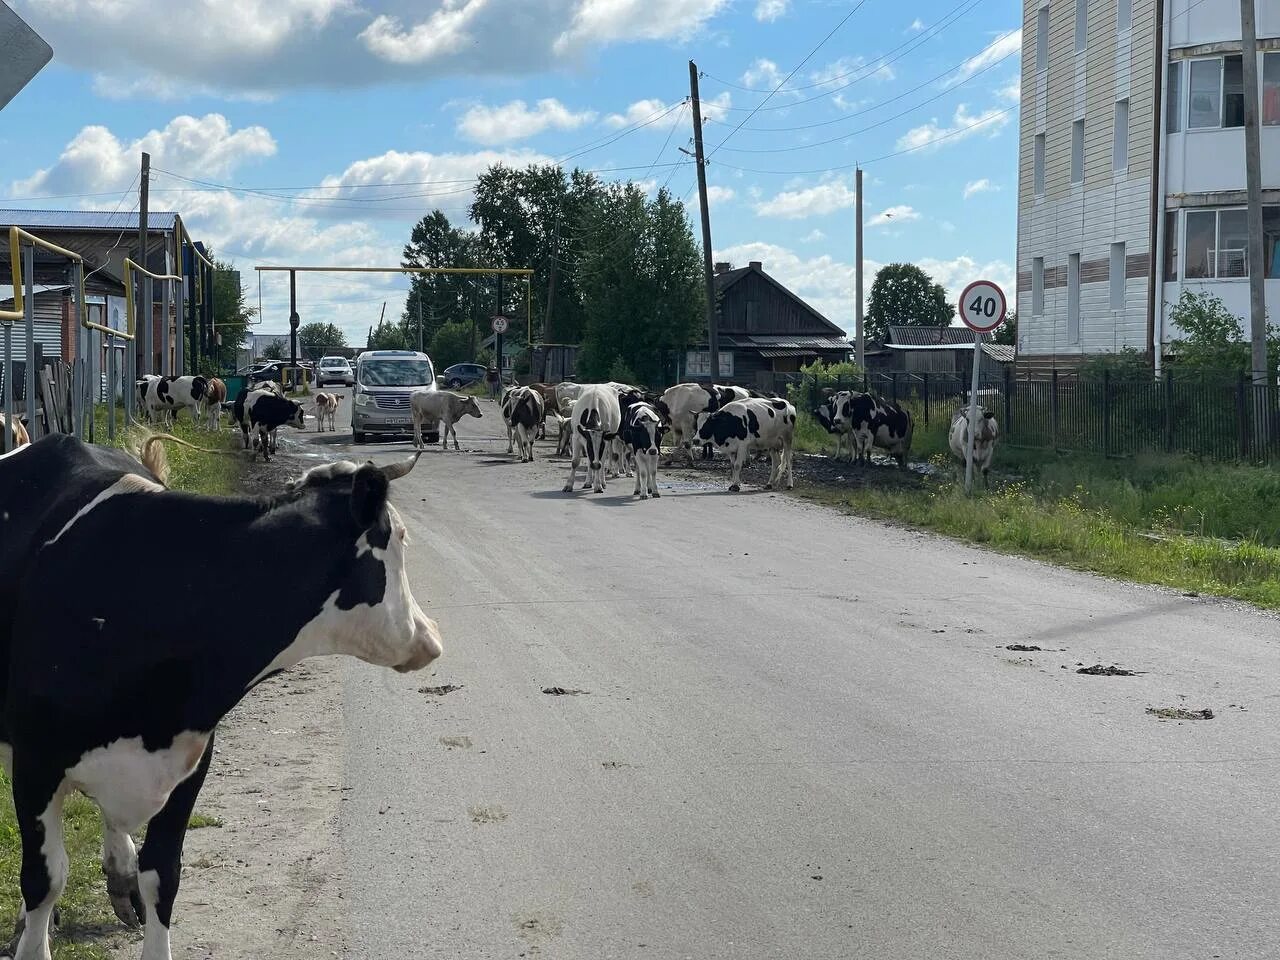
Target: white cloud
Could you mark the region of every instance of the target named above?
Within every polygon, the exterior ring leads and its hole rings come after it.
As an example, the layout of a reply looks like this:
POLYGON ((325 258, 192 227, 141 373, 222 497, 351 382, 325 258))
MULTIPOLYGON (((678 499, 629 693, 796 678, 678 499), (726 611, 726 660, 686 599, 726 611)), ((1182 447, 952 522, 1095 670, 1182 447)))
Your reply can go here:
POLYGON ((895 79, 896 75, 889 65, 875 61, 868 62, 864 57, 845 57, 830 63, 810 73, 809 77, 812 82, 824 88, 841 87, 868 79, 885 82, 895 79))
POLYGON ((826 238, 826 234, 822 231, 818 229, 814 229, 802 239, 802 242, 809 243, 820 242, 826 238))
POLYGON ((668 105, 661 100, 652 98, 637 101, 631 104, 621 113, 608 114, 604 119, 605 125, 616 129, 646 121, 660 114, 667 109, 668 105))
POLYGON ((107 127, 96 125, 84 127, 65 147, 55 164, 11 185, 11 195, 18 196, 39 193, 86 193, 127 189, 137 175, 140 152, 150 153, 153 167, 199 178, 224 176, 248 161, 274 155, 277 149, 276 141, 264 127, 254 126, 233 130, 228 120, 221 114, 212 113, 199 118, 185 115, 176 117, 161 130, 152 130, 140 138, 127 143, 120 140, 107 127))
POLYGON ((1017 28, 1000 36, 976 55, 965 61, 959 69, 943 86, 951 86, 1005 58, 1020 53, 1022 42, 1022 28, 1017 28))
POLYGON ((785 76, 779 69, 776 63, 768 59, 758 58, 741 76, 742 84, 749 87, 772 90, 781 84, 785 76))
POLYGON ((769 199, 755 205, 756 215, 786 219, 798 219, 829 214, 840 209, 852 208, 855 203, 855 192, 848 182, 836 179, 801 189, 786 190, 769 199))
POLYGON ((789 6, 789 0, 758 0, 755 10, 755 17, 758 22, 773 22, 786 14, 789 6))
POLYGON ((713 206, 733 199, 735 195, 735 191, 731 188, 716 185, 712 185, 707 188, 708 203, 713 206))
POLYGON ((908 32, 920 32, 924 30, 926 25, 924 23, 919 17, 916 17, 908 27, 908 32))
POLYGON ((997 89, 997 96, 1004 100, 1014 103, 1019 103, 1021 95, 1021 81, 1020 77, 1013 77, 1003 86, 997 89))
POLYGON ((704 122, 725 122, 728 109, 731 105, 731 96, 729 91, 724 91, 710 100, 703 98, 700 104, 701 111, 704 122))
POLYGON ((967 200, 974 195, 986 192, 996 192, 1000 190, 999 186, 993 183, 987 178, 982 178, 968 182, 963 189, 963 198, 967 200))
POLYGON ((916 264, 946 289, 948 301, 954 303, 966 285, 976 280, 983 279, 996 282, 1004 291, 1012 303, 1015 286, 1014 272, 1010 264, 1002 260, 993 260, 982 264, 967 255, 961 255, 949 260, 926 258, 916 260, 916 264))
POLYGON ((515 100, 499 106, 478 105, 471 108, 458 120, 457 129, 460 136, 471 141, 484 144, 499 144, 528 138, 548 130, 573 130, 593 121, 597 115, 591 111, 574 112, 555 98, 547 98, 538 101, 532 109, 522 100, 515 100))
POLYGON ((906 205, 896 205, 887 208, 867 222, 867 227, 872 228, 918 220, 922 217, 913 207, 906 205))
POLYGON ((1009 110, 993 108, 976 115, 968 112, 967 105, 961 104, 957 107, 951 126, 941 125, 936 118, 912 129, 899 138, 896 145, 898 150, 937 149, 946 144, 954 143, 985 131, 994 136, 1011 120, 1009 110))
POLYGON ((728 4, 729 0, 705 0, 699 3, 690 3, 686 0, 580 0, 571 27, 557 38, 553 49, 558 53, 572 52, 596 45, 619 41, 666 39, 683 39, 691 36, 728 4))
POLYGON ((477 42, 472 33, 479 15, 489 0, 464 0, 460 3, 455 1, 443 5, 426 19, 406 29, 396 16, 378 15, 359 35, 366 48, 377 57, 397 64, 421 64, 443 56, 457 53, 468 45, 477 42))

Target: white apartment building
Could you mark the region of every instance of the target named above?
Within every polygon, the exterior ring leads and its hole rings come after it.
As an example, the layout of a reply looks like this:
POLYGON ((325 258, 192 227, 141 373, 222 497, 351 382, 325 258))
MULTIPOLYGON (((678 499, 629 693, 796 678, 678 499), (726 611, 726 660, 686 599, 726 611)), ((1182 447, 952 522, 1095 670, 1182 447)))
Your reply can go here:
MULTIPOLYGON (((1179 336, 1168 315, 1184 289, 1203 290, 1219 296, 1247 327, 1249 304, 1239 0, 1024 0, 1018 225, 1019 364, 1024 368, 1071 367, 1088 355, 1131 348, 1161 357, 1164 346, 1179 336)), ((1256 0, 1268 306, 1270 315, 1280 320, 1280 0, 1256 0)))

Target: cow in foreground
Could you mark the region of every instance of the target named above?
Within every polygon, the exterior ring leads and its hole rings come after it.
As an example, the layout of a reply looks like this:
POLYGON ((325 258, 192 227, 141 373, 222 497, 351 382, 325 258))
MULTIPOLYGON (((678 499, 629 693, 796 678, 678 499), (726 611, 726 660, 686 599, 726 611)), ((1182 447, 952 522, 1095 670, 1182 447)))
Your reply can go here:
POLYGON ((652 403, 641 401, 631 405, 623 416, 619 437, 634 460, 636 480, 633 495, 638 495, 643 499, 660 497, 657 487, 657 467, 662 435, 667 429, 661 415, 652 403))
POLYGON ((617 393, 607 385, 589 385, 584 388, 574 403, 570 418, 573 435, 571 445, 571 462, 568 480, 563 488, 564 492, 573 492, 578 466, 585 454, 588 465, 587 477, 583 489, 590 487, 597 493, 604 492, 606 485, 605 468, 612 441, 622 425, 617 393))
POLYGON ((63 803, 73 789, 87 794, 100 807, 105 825, 104 865, 115 911, 125 920, 144 919, 144 960, 171 960, 170 933, 186 828, 211 760, 216 725, 256 684, 310 656, 344 654, 403 672, 421 669, 443 652, 438 627, 424 613, 407 586, 405 525, 389 500, 391 484, 411 470, 412 462, 383 467, 342 462, 314 468, 275 499, 216 498, 166 491, 148 467, 121 451, 88 446, 69 436, 52 435, 0 464, 0 502, 24 506, 0 516, 0 652, 8 681, 0 693, 0 752, 10 772, 22 857, 20 935, 14 955, 21 960, 49 959, 49 922, 69 875, 62 826, 63 803), (99 572, 102 543, 111 543, 113 561, 139 570, 155 560, 154 530, 201 530, 201 564, 176 566, 166 572, 167 595, 181 605, 181 630, 162 628, 156 614, 99 572), (225 598, 249 583, 277 582, 281 571, 275 552, 256 549, 266 541, 289 556, 326 558, 255 611, 255 630, 226 632, 225 598), (129 835, 146 825, 146 843, 137 853, 129 835))
POLYGON ((422 425, 428 423, 439 423, 442 446, 447 451, 449 435, 453 436, 455 452, 460 449, 454 424, 464 416, 483 417, 475 397, 447 391, 417 391, 412 394, 410 404, 414 430, 414 446, 423 448, 422 425))
POLYGON ((314 400, 317 432, 323 432, 327 421, 330 431, 336 432, 336 412, 341 400, 341 395, 324 392, 317 392, 314 400))
MULTIPOLYGON (((985 487, 989 487, 989 472, 999 434, 998 425, 993 414, 980 408, 976 412, 977 427, 974 431, 973 456, 974 469, 980 470, 985 487)), ((950 449, 963 466, 966 460, 966 447, 968 440, 969 417, 967 408, 962 408, 957 410, 953 416, 949 433, 949 443, 950 449)))
POLYGON ((792 455, 796 417, 795 408, 788 401, 777 399, 749 398, 730 402, 706 418, 699 430, 698 437, 702 442, 726 448, 731 464, 730 492, 739 492, 741 468, 755 450, 768 451, 772 460, 767 490, 785 482, 786 489, 793 488, 792 455))

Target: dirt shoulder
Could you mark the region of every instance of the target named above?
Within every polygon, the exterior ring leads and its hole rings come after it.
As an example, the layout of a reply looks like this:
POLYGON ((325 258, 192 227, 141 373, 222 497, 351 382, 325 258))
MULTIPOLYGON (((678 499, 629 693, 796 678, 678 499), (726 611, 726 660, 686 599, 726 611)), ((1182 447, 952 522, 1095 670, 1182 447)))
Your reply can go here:
MULTIPOLYGON (((346 956, 345 864, 337 826, 343 797, 343 698, 338 663, 332 659, 310 660, 258 686, 218 727, 212 767, 196 808, 196 815, 222 824, 189 830, 184 850, 184 867, 172 932, 174 956, 190 958, 297 960, 346 956)), ((272 494, 312 463, 283 454, 269 465, 253 464, 241 485, 251 494, 272 494)), ((253 630, 251 607, 238 614, 228 597, 229 629, 253 630)), ((137 956, 140 934, 114 956, 131 960, 137 956)))

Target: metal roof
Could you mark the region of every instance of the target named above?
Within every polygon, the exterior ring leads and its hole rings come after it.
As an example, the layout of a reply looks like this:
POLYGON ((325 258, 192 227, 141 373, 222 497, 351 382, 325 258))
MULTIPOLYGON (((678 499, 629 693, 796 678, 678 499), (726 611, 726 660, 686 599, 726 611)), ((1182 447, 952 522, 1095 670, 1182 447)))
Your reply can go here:
MULTIPOLYGON (((16 225, 32 231, 43 229, 72 230, 137 230, 139 222, 137 212, 0 208, 0 226, 16 225)), ((165 232, 173 229, 178 213, 165 211, 150 211, 148 218, 148 232, 165 232)))
POLYGON ((813 349, 801 348, 772 348, 770 349, 760 349, 759 354, 762 358, 773 359, 796 357, 800 357, 817 356, 817 351, 813 349))
MULTIPOLYGON (((959 351, 973 351, 973 342, 968 343, 898 344, 886 344, 887 350, 905 352, 920 351, 924 352, 959 351)), ((994 361, 1002 363, 1013 363, 1015 359, 1015 348, 1011 345, 982 343, 982 351, 994 361)))
POLYGON ((798 335, 750 335, 734 334, 723 337, 728 344, 741 348, 797 350, 851 350, 849 343, 845 338, 838 336, 798 335))
POLYGON ((1016 351, 1014 346, 1009 344, 1001 344, 983 343, 982 348, 983 352, 997 362, 1006 363, 1011 363, 1015 362, 1016 356, 1016 351))
POLYGON ((974 338, 973 331, 964 326, 932 327, 889 325, 889 345, 913 346, 972 345, 974 338))

